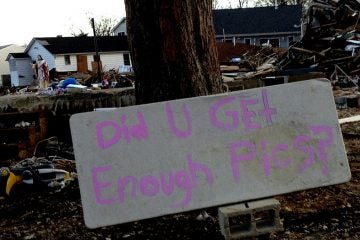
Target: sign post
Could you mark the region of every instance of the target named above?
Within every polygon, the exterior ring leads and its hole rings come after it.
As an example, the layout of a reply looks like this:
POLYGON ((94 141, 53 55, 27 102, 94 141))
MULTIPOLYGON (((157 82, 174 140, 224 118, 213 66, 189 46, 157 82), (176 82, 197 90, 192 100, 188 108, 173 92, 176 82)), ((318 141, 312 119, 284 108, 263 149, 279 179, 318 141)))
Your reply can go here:
POLYGON ((128 107, 106 112, 96 112, 75 114, 70 121, 85 221, 86 225, 91 228, 123 223, 175 213, 273 196, 295 191, 341 183, 348 181, 351 175, 337 116, 330 84, 327 80, 322 79, 216 95, 128 107))

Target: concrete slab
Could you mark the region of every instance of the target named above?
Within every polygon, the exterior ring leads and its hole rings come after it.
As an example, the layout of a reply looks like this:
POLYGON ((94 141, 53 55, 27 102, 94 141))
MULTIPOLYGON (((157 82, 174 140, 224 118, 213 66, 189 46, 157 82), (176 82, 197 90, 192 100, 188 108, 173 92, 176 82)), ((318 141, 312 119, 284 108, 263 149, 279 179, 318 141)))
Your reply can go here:
POLYGON ((213 206, 217 206, 267 197, 290 192, 345 182, 349 180, 351 175, 340 129, 330 84, 326 79, 301 82, 236 92, 232 93, 122 108, 112 111, 75 114, 70 120, 85 221, 88 227, 93 228, 138 220, 213 206))

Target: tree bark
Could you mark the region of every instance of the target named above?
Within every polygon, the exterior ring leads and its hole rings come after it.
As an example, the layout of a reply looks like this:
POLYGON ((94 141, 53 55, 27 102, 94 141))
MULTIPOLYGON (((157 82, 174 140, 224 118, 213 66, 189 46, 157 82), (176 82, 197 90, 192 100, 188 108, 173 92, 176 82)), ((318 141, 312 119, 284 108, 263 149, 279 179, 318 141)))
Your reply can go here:
POLYGON ((212 16, 212 0, 125 0, 127 20, 127 30, 132 62, 136 77, 136 95, 137 103, 141 104, 218 93, 222 92, 222 84, 215 39, 212 16))

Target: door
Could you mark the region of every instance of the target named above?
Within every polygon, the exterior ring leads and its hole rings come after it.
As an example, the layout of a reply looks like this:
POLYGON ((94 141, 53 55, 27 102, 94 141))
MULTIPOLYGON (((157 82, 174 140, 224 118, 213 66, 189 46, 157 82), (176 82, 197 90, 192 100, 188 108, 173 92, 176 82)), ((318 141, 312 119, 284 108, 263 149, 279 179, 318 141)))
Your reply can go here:
POLYGON ((85 55, 77 55, 77 71, 79 72, 86 73, 88 70, 87 56, 85 55))

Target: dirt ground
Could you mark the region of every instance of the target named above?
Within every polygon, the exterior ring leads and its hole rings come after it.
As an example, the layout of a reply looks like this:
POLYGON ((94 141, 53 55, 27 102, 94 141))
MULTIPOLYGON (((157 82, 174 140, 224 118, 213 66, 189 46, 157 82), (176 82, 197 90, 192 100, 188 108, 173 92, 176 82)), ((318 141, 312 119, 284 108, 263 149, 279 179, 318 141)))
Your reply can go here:
MULTIPOLYGON (((217 217, 217 208, 205 209, 210 216, 203 220, 196 220, 201 211, 196 211, 114 226, 106 227, 94 230, 88 229, 84 224, 78 184, 75 182, 59 193, 52 193, 20 185, 15 189, 11 198, 0 202, 0 239, 4 240, 11 239, 102 239, 106 240, 119 239, 224 239, 220 232, 217 217)), ((280 214, 285 231, 270 234, 267 239, 304 239, 308 240, 329 239, 360 239, 360 122, 341 125, 352 174, 352 178, 350 182, 343 184, 293 193, 275 197, 281 202, 281 210, 280 214)), ((360 113, 360 109, 347 109, 339 111, 339 118, 348 117, 360 113)))

